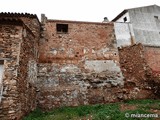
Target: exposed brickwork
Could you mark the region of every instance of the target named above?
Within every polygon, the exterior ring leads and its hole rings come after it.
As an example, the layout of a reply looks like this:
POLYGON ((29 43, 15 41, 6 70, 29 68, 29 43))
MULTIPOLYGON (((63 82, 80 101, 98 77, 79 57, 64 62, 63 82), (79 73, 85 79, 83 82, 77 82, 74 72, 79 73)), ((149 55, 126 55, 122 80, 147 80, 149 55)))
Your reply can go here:
MULTIPOLYGON (((27 74, 29 69, 29 61, 34 60, 35 62, 37 58, 36 55, 36 46, 38 46, 38 42, 35 39, 35 37, 31 30, 20 20, 22 19, 16 19, 12 18, 12 19, 5 18, 0 21, 0 40, 1 44, 0 49, 1 49, 0 54, 0 59, 4 59, 4 73, 2 83, 3 84, 2 101, 0 104, 0 120, 14 120, 12 119, 18 120, 26 114, 30 112, 32 110, 36 108, 36 91, 32 84, 29 83, 30 76, 27 74)), ((37 74, 35 74, 35 75, 37 79, 37 74)))
POLYGON ((160 74, 160 47, 156 47, 150 46, 152 47, 147 46, 149 47, 146 46, 144 47, 145 51, 145 56, 144 56, 148 65, 149 65, 152 70, 154 74, 160 74))
POLYGON ((118 50, 116 47, 113 24, 111 23, 89 23, 85 22, 65 21, 60 21, 48 20, 43 23, 43 30, 42 35, 43 37, 40 42, 39 53, 40 53, 38 71, 38 79, 36 82, 37 88, 39 88, 39 106, 44 109, 51 109, 55 107, 64 106, 75 106, 87 104, 105 103, 110 102, 114 102, 119 100, 117 93, 118 89, 111 91, 110 90, 112 86, 119 88, 123 87, 123 77, 119 65, 119 61, 118 50), (56 28, 56 24, 68 24, 68 33, 58 33, 56 28), (110 91, 110 99, 106 95, 106 91, 110 91))
POLYGON ((113 23, 101 23, 83 22, 71 21, 49 20, 43 15, 42 23, 41 25, 36 15, 26 14, 0 13, 0 60, 4 60, 4 73, 2 81, 2 86, 0 82, 0 120, 20 120, 31 111, 38 107, 42 108, 44 110, 49 110, 53 108, 64 106, 74 106, 91 104, 115 102, 130 99, 135 99, 156 98, 160 95, 159 80, 159 74, 160 68, 158 57, 159 59, 159 48, 143 46, 141 44, 125 47, 118 50, 116 41, 115 40, 114 28, 113 23), (65 24, 65 30, 57 31, 56 24, 65 24))
POLYGON ((83 61, 86 59, 92 60, 97 58, 102 60, 102 59, 106 60, 107 59, 117 59, 117 51, 114 45, 116 44, 115 41, 113 25, 112 23, 106 24, 90 23, 62 21, 48 21, 44 24, 43 28, 44 32, 41 35, 45 37, 41 39, 39 50, 40 54, 39 62, 57 62, 62 63, 67 61, 68 60, 73 60, 73 62, 79 61, 83 61), (64 34, 65 33, 57 33, 56 28, 56 24, 68 24, 68 33, 64 34))
POLYGON ((150 79, 152 76, 152 71, 148 65, 146 60, 145 57, 145 51, 144 46, 143 46, 140 44, 137 45, 136 45, 125 47, 121 49, 119 49, 119 53, 120 59, 121 69, 123 74, 125 78, 125 85, 124 87, 126 90, 125 96, 126 95, 128 99, 138 99, 153 98, 155 97, 152 90, 153 89, 153 85, 151 88, 150 79))

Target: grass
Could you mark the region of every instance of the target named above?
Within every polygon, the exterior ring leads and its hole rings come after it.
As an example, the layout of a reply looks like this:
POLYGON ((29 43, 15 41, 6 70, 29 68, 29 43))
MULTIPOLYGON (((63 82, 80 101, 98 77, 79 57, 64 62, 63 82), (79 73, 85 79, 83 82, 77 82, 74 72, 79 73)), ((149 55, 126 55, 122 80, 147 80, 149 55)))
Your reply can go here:
POLYGON ((153 113, 153 110, 160 110, 160 100, 129 100, 131 101, 126 101, 122 103, 116 103, 101 105, 91 105, 75 107, 64 107, 52 110, 53 111, 47 112, 43 112, 39 109, 37 109, 30 114, 22 120, 153 120, 156 118, 135 118, 125 117, 126 113, 130 115, 133 114, 146 114, 153 113), (126 108, 124 107, 122 111, 122 106, 126 106, 126 108), (130 109, 130 107, 134 107, 134 108, 135 109, 130 109), (135 107, 133 106, 137 106, 135 107))

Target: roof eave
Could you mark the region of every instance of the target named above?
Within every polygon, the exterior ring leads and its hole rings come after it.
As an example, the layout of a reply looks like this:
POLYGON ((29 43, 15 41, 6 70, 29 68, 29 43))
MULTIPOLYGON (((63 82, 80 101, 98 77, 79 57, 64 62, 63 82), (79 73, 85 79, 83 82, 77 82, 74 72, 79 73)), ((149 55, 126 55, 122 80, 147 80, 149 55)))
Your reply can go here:
POLYGON ((124 10, 117 16, 112 20, 112 22, 116 22, 116 20, 117 20, 126 13, 129 11, 126 9, 124 10))

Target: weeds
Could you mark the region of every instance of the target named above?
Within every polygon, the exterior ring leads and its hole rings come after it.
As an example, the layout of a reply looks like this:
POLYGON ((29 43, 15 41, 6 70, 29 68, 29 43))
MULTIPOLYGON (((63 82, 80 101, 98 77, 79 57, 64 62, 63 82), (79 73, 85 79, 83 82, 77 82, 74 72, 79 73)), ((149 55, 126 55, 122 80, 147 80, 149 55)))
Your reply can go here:
POLYGON ((34 111, 28 116, 23 119, 24 120, 152 120, 155 118, 126 118, 125 114, 128 113, 129 115, 134 114, 147 114, 152 113, 151 110, 152 109, 160 110, 160 100, 129 100, 131 101, 126 101, 122 103, 115 103, 102 105, 102 104, 95 105, 91 105, 74 107, 64 107, 57 109, 55 109, 49 112, 43 112, 39 109, 37 109, 34 111), (124 104, 130 106, 128 105, 134 105, 138 106, 133 110, 129 110, 120 111, 120 105, 124 104))

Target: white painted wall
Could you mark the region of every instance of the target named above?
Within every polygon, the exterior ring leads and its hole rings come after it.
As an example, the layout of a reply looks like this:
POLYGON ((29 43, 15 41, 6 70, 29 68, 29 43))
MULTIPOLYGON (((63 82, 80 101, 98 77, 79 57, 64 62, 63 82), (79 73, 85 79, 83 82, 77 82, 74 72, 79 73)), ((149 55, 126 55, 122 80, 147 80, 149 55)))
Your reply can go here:
POLYGON ((115 34, 117 43, 117 47, 127 46, 131 45, 131 34, 134 39, 134 37, 133 28, 131 24, 129 23, 120 23, 116 22, 115 24, 114 22, 115 34))
POLYGON ((128 32, 127 25, 124 25, 124 17, 128 17, 127 18, 126 24, 128 21, 131 25, 132 24, 130 28, 133 28, 129 30, 133 30, 134 35, 131 36, 134 36, 135 43, 142 43, 143 45, 156 46, 160 46, 160 7, 155 5, 153 5, 151 6, 143 7, 131 9, 129 9, 127 13, 126 13, 117 20, 115 24, 115 31, 118 47, 121 46, 126 45, 130 45, 129 42, 129 37, 130 39, 128 32), (158 18, 157 20, 155 17, 156 15, 158 18))
POLYGON ((151 6, 139 8, 129 10, 130 19, 133 26, 134 33, 135 35, 135 39, 137 43, 141 43, 146 45, 155 46, 160 46, 160 7, 155 5, 156 6, 151 6), (158 16, 158 19, 157 19, 153 16, 158 16))
POLYGON ((130 17, 128 12, 126 13, 117 20, 116 22, 124 22, 124 19, 126 16, 127 20, 126 22, 130 22, 130 17))

